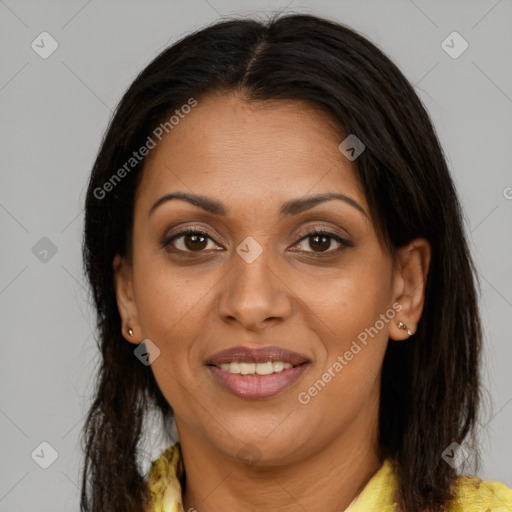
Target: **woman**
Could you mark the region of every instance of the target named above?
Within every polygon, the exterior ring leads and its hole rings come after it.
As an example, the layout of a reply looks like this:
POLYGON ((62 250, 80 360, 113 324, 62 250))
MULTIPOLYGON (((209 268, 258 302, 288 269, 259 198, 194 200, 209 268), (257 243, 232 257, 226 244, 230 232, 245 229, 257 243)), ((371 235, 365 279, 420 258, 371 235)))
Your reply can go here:
POLYGON ((249 510, 312 511, 461 511, 508 510, 512 505, 512 491, 503 484, 461 476, 463 461, 478 460, 476 433, 481 390, 479 372, 481 337, 473 263, 465 240, 459 202, 433 127, 416 93, 395 65, 368 40, 343 25, 308 15, 278 16, 265 23, 248 19, 224 21, 189 35, 163 52, 143 70, 125 94, 105 136, 90 179, 86 203, 84 260, 97 311, 102 359, 97 394, 84 427, 86 459, 82 485, 82 510, 101 511, 249 510), (157 407, 169 445, 145 479, 137 464, 144 420, 151 406, 157 407), (171 442, 171 425, 176 426, 179 442, 171 442))

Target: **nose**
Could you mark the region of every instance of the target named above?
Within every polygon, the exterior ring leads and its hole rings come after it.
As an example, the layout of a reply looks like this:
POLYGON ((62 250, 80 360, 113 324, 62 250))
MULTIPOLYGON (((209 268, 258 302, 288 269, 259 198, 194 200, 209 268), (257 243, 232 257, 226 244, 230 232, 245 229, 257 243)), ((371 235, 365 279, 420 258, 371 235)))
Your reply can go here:
POLYGON ((270 257, 270 251, 265 248, 258 258, 249 263, 236 253, 233 254, 233 260, 231 269, 225 277, 221 286, 218 307, 219 314, 224 322, 242 325, 244 329, 252 331, 260 331, 271 325, 281 323, 291 316, 293 308, 293 295, 285 276, 279 264, 270 257))

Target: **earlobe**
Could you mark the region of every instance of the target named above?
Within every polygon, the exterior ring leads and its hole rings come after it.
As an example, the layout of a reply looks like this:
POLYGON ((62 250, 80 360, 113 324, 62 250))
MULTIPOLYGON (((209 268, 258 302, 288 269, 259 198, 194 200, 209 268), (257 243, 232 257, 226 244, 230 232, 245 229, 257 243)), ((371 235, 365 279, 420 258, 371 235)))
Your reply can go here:
POLYGON ((132 343, 139 344, 143 341, 136 341, 142 338, 138 321, 136 304, 134 299, 132 273, 131 268, 123 257, 116 253, 113 262, 114 284, 116 296, 116 300, 122 323, 122 333, 125 339, 132 343))
POLYGON ((395 340, 402 340, 407 339, 414 334, 422 314, 425 297, 426 285, 431 259, 431 248, 429 242, 423 238, 417 238, 397 250, 397 263, 394 280, 395 284, 395 300, 403 306, 396 318, 396 324, 390 324, 390 337, 395 340))

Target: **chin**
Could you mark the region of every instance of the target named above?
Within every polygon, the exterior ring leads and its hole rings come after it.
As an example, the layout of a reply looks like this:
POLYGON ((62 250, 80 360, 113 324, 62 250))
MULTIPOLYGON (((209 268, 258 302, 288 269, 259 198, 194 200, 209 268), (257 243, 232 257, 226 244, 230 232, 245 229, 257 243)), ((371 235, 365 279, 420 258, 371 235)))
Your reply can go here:
POLYGON ((304 440, 300 440, 297 432, 288 432, 278 435, 275 426, 271 428, 262 428, 255 432, 246 432, 223 439, 222 446, 227 440, 227 445, 221 448, 226 454, 242 461, 248 465, 255 466, 255 465, 276 466, 294 462, 300 459, 300 448, 306 444, 304 440))

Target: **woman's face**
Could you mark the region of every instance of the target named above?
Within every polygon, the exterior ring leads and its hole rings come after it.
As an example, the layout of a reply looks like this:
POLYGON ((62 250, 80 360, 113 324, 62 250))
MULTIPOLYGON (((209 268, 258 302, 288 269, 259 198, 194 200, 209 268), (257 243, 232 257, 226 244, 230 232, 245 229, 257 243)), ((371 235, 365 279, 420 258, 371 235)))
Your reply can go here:
POLYGON ((180 439, 229 456, 258 459, 276 464, 301 459, 332 443, 341 443, 353 451, 376 444, 381 366, 389 337, 402 340, 408 336, 395 325, 401 319, 413 330, 420 316, 423 272, 420 256, 394 272, 390 257, 381 246, 370 218, 367 202, 348 159, 338 149, 342 139, 324 115, 299 102, 259 102, 249 105, 234 95, 204 98, 151 150, 136 197, 133 238, 133 267, 115 258, 117 298, 125 332, 131 326, 135 335, 129 341, 151 340, 160 352, 153 351, 151 368, 159 386, 174 411, 180 439), (299 354, 295 361, 289 353, 278 354, 275 350, 260 354, 261 365, 239 364, 240 353, 215 358, 221 351, 242 347, 257 349, 272 347, 299 354), (177 193, 200 197, 212 207, 207 210, 182 199, 163 200, 153 207, 164 196, 177 193), (338 194, 342 199, 310 200, 326 194, 338 194), (173 236, 186 229, 199 233, 189 235, 173 236))

